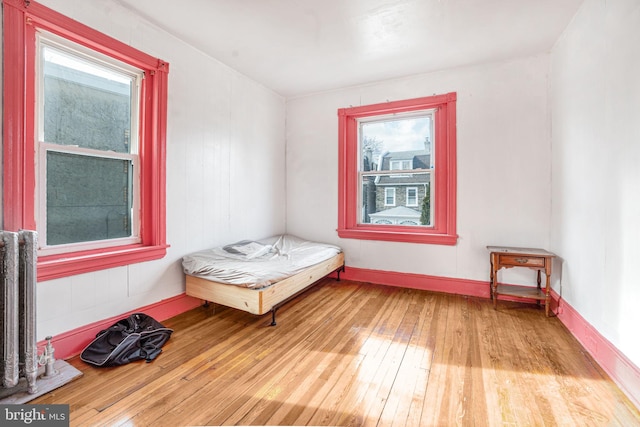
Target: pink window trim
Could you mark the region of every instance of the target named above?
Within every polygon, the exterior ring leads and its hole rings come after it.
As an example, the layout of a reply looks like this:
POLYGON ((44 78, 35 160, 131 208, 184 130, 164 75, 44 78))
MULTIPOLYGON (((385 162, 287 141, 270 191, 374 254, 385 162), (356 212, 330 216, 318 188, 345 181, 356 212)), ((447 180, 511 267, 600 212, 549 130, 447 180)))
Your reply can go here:
POLYGON ((142 83, 140 136, 141 174, 140 202, 141 206, 140 233, 142 243, 138 244, 40 257, 38 261, 38 281, 46 280, 161 258, 166 255, 166 151, 167 87, 169 64, 135 49, 33 1, 4 0, 3 20, 4 36, 4 128, 3 132, 4 228, 8 230, 37 229, 35 217, 35 110, 35 77, 36 29, 42 29, 132 65, 145 71, 145 78, 142 83))
POLYGON ((456 92, 448 94, 348 108, 339 109, 339 144, 338 235, 343 238, 451 245, 457 244, 456 222, 456 92), (436 155, 435 188, 435 227, 393 226, 366 224, 358 224, 357 218, 358 208, 358 167, 357 142, 358 119, 366 117, 428 109, 437 108, 435 144, 436 155))

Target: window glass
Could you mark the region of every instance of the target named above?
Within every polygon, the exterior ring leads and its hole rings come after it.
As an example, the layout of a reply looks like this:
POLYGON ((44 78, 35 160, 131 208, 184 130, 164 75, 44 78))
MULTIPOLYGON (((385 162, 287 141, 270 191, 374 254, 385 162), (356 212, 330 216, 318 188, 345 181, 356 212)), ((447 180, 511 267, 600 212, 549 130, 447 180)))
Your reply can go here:
POLYGON ((134 78, 116 69, 107 67, 64 50, 43 43, 41 47, 42 59, 42 80, 43 94, 42 98, 43 116, 42 128, 44 141, 55 144, 76 146, 100 150, 129 153, 131 149, 132 113, 135 109, 134 78))
POLYGON ((46 214, 47 224, 47 245, 56 245, 128 237, 132 235, 132 184, 133 166, 130 160, 106 158, 49 151, 47 155, 47 210, 46 214))
MULTIPOLYGON (((385 196, 385 206, 394 206, 395 204, 395 188, 384 188, 385 196)), ((370 213, 374 213, 376 212, 372 212, 370 213)))
POLYGON ((106 59, 96 52, 91 52, 68 41, 60 41, 44 33, 39 36, 40 60, 38 110, 40 114, 38 135, 41 166, 37 184, 43 189, 39 222, 47 225, 41 228, 41 248, 45 249, 60 245, 128 238, 137 241, 136 220, 133 209, 139 197, 137 187, 137 133, 133 124, 137 122, 137 80, 142 74, 112 58, 106 59))
MULTIPOLYGON (((418 198, 417 197, 418 191, 417 187, 410 187, 406 189, 407 194, 406 197, 406 205, 409 206, 417 206, 417 202, 418 198)), ((426 192, 425 195, 426 197, 426 192)))
POLYGON ((432 141, 434 132, 433 125, 433 111, 429 110, 396 115, 392 117, 367 117, 359 120, 360 185, 361 215, 358 223, 365 224, 370 223, 398 225, 432 226, 432 217, 425 212, 430 212, 433 201, 427 189, 431 183, 433 169, 432 160, 434 153, 432 141), (390 175, 389 171, 401 171, 390 175))

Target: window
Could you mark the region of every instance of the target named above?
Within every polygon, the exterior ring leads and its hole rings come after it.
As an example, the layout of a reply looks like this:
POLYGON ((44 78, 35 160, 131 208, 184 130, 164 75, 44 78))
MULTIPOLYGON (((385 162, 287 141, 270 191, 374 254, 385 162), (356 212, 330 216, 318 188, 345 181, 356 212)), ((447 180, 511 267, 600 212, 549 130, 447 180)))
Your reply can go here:
POLYGON ((395 188, 384 188, 385 196, 385 201, 384 205, 387 206, 395 206, 396 202, 395 201, 395 188))
POLYGON ((412 169, 411 162, 410 160, 393 160, 391 161, 390 162, 390 170, 401 170, 412 169))
POLYGON ((456 93, 349 108, 339 109, 339 237, 350 238, 454 245, 456 241, 456 93))
POLYGON ((408 187, 406 190, 406 206, 418 206, 418 197, 417 195, 418 191, 417 187, 408 187))
POLYGON ((37 137, 38 165, 37 182, 39 211, 37 217, 41 254, 75 251, 82 241, 83 247, 92 248, 139 242, 138 221, 134 206, 139 205, 139 167, 137 126, 139 106, 138 88, 143 76, 142 71, 93 52, 85 52, 81 47, 42 31, 38 36, 39 66, 36 75, 38 88, 37 105, 37 137))
POLYGON ((5 182, 4 209, 5 227, 9 229, 36 229, 39 237, 38 279, 43 280, 160 258, 166 254, 165 229, 165 155, 166 95, 168 64, 97 32, 36 3, 37 2, 4 1, 5 56, 4 60, 5 128, 4 176, 5 182))

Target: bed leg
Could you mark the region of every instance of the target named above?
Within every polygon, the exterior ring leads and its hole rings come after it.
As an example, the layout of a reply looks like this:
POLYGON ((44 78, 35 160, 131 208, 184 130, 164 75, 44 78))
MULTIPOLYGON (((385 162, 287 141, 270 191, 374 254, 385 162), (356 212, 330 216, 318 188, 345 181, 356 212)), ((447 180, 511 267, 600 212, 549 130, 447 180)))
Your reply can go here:
POLYGON ((203 306, 203 307, 208 308, 210 304, 209 305, 209 301, 205 300, 203 306))
POLYGON ((272 315, 272 321, 270 325, 271 326, 276 326, 276 309, 272 309, 271 311, 272 315))
POLYGON ((340 273, 345 271, 345 267, 343 264, 337 271, 337 281, 340 281, 340 273))

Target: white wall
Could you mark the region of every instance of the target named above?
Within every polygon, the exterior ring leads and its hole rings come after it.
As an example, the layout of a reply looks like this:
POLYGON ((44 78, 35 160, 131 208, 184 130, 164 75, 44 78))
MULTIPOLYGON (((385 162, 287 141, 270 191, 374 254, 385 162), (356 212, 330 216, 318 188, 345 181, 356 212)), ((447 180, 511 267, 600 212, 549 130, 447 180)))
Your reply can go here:
MULTIPOLYGON (((347 265, 352 267, 489 281, 488 245, 510 245, 548 248, 549 244, 550 214, 550 126, 548 110, 548 83, 549 55, 542 55, 517 60, 425 74, 287 100, 287 231, 304 237, 334 243, 344 247, 347 265), (447 246, 339 239, 336 232, 338 191, 337 108, 355 106, 447 93, 457 91, 457 165, 458 169, 457 216, 459 240, 457 246, 447 246)), ((533 272, 528 272, 512 273, 511 282, 531 281, 533 272)))
POLYGON ((564 258, 564 266, 560 289, 562 297, 607 339, 627 356, 636 366, 640 366, 640 342, 638 338, 640 290, 640 42, 640 3, 636 0, 587 0, 552 51, 551 85, 552 137, 552 220, 551 247, 564 258))
POLYGON ((180 294, 184 291, 184 280, 180 264, 181 257, 190 252, 244 238, 260 238, 285 231, 285 104, 283 98, 141 19, 112 0, 89 1, 81 0, 41 0, 42 4, 111 36, 170 63, 168 111, 167 160, 167 240, 171 246, 166 257, 160 260, 39 283, 38 288, 38 339, 66 331, 180 294))

